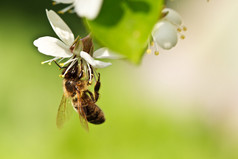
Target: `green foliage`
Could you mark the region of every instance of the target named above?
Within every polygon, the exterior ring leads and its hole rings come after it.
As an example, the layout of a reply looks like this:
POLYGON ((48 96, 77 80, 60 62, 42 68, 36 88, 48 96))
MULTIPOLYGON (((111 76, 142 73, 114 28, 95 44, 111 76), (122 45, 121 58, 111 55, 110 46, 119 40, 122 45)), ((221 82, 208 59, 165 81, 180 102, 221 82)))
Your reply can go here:
POLYGON ((141 58, 145 51, 147 45, 147 41, 150 36, 151 31, 155 23, 158 21, 163 4, 163 0, 105 0, 103 4, 102 9, 97 19, 88 22, 90 29, 97 40, 112 50, 121 54, 125 56, 130 60, 135 63, 139 63, 141 58))
MULTIPOLYGON (((35 8, 26 6, 31 1, 21 1, 20 5, 11 5, 7 8, 1 8, 2 12, 7 14, 0 14, 2 22, 0 26, 1 60, 0 66, 4 69, 1 70, 0 86, 1 90, 0 95, 0 123, 1 127, 0 136, 0 158, 5 159, 55 159, 53 158, 62 159, 68 158, 73 159, 123 159, 145 159, 143 158, 153 159, 238 159, 238 147, 237 140, 232 140, 233 146, 226 141, 226 136, 220 137, 218 131, 212 127, 208 128, 203 115, 201 123, 194 113, 188 120, 184 121, 177 120, 171 116, 174 111, 172 106, 159 100, 155 101, 149 97, 153 92, 146 92, 142 91, 146 84, 136 83, 135 80, 137 77, 129 64, 123 61, 115 61, 111 67, 100 70, 102 77, 102 87, 100 91, 100 99, 97 103, 103 110, 106 116, 106 123, 97 126, 90 124, 90 132, 88 133, 81 128, 77 114, 74 112, 70 121, 66 123, 64 128, 60 130, 57 129, 55 124, 57 111, 63 93, 62 86, 62 79, 57 76, 61 73, 55 65, 40 65, 40 62, 51 58, 39 53, 32 43, 33 40, 43 35, 54 34, 43 11, 36 12, 35 8), (168 113, 163 113, 160 107, 170 107, 172 114, 168 113)), ((73 27, 81 31, 83 30, 82 26, 74 23, 73 27)), ((35 7, 43 8, 36 4, 44 1, 36 1, 35 7)), ((71 21, 77 21, 78 17, 74 16, 71 21)))

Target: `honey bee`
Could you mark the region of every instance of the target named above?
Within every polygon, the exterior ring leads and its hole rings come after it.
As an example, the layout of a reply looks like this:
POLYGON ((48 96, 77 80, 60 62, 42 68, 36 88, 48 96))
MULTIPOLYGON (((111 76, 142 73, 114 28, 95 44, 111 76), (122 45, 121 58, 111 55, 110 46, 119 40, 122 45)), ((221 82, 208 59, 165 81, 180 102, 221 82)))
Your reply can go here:
POLYGON ((56 123, 58 128, 61 128, 67 118, 67 108, 69 104, 70 106, 70 99, 72 105, 74 109, 78 112, 81 123, 84 128, 88 130, 88 122, 95 124, 102 124, 105 120, 104 114, 102 110, 95 104, 98 100, 99 96, 99 91, 101 83, 100 82, 100 74, 95 72, 93 72, 93 69, 87 70, 91 72, 89 72, 88 76, 84 77, 87 72, 83 69, 83 62, 81 59, 81 64, 77 61, 71 68, 67 70, 67 66, 64 70, 63 69, 62 75, 64 74, 63 84, 63 88, 64 92, 61 102, 58 109, 57 117, 57 121, 56 123), (92 85, 92 80, 91 76, 95 75, 93 74, 97 74, 97 81, 95 77, 95 81, 94 92, 93 94, 89 89, 89 86, 92 85), (65 74, 66 69, 67 71, 66 73, 65 74))

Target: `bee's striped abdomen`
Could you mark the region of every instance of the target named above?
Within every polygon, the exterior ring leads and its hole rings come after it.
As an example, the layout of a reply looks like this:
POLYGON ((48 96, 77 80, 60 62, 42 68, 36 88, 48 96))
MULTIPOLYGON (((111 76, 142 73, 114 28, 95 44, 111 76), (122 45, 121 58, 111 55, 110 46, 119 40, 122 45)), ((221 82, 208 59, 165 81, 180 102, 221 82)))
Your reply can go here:
MULTIPOLYGON (((84 105, 86 104, 83 100, 82 102, 83 106, 82 106, 84 111, 86 115, 87 121, 94 124, 102 124, 105 120, 104 114, 103 112, 96 104, 92 103, 86 103, 89 105, 84 105)), ((72 97, 72 104, 75 109, 78 110, 78 103, 79 105, 77 94, 76 95, 72 97)))
POLYGON ((88 122, 95 124, 101 124, 106 121, 105 120, 105 119, 103 111, 95 104, 93 103, 90 105, 86 105, 88 106, 83 107, 86 114, 86 115, 88 122))

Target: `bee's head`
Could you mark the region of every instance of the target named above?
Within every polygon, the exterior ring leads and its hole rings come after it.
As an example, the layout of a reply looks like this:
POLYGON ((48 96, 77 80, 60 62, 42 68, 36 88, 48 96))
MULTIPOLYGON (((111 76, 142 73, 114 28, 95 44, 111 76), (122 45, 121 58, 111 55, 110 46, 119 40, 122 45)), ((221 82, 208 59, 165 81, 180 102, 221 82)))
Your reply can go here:
MULTIPOLYGON (((78 74, 78 68, 79 70, 78 66, 78 62, 76 62, 67 72, 64 76, 64 74, 68 67, 66 67, 62 72, 62 76, 63 74, 65 79, 69 79, 76 78, 78 74)), ((67 65, 70 66, 70 65, 71 64, 67 65)))

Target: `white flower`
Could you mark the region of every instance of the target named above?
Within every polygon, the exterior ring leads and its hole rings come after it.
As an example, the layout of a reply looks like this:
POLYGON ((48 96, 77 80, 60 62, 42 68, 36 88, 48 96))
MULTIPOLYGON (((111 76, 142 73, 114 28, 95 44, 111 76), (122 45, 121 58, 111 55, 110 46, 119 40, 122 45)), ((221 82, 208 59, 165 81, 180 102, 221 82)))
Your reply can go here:
POLYGON ((176 45, 177 41, 177 31, 176 29, 170 22, 166 21, 162 21, 158 23, 157 23, 155 27, 155 28, 152 33, 152 37, 155 43, 155 45, 158 45, 164 49, 170 49, 174 46, 176 45))
POLYGON ((162 48, 167 50, 172 48, 177 44, 178 38, 178 34, 179 34, 181 39, 183 39, 186 37, 180 33, 182 32, 180 31, 185 31, 187 30, 186 27, 182 26, 182 19, 180 15, 175 11, 171 9, 167 8, 166 8, 162 10, 162 15, 164 15, 164 17, 157 23, 155 25, 152 32, 152 40, 153 40, 152 44, 149 44, 149 49, 148 47, 147 53, 149 53, 154 50, 155 54, 158 54, 158 50, 159 46, 162 48))
POLYGON ((104 62, 97 60, 96 61, 93 57, 99 58, 103 57, 104 58, 113 59, 111 58, 116 58, 116 55, 112 53, 105 48, 102 48, 97 50, 93 53, 92 58, 87 52, 83 51, 82 50, 80 43, 81 42, 79 38, 75 39, 73 34, 69 27, 67 25, 54 11, 50 10, 50 11, 46 10, 46 13, 49 21, 53 29, 60 39, 60 40, 53 37, 46 36, 38 38, 38 39, 33 42, 33 43, 37 48, 38 46, 38 51, 46 55, 52 56, 54 57, 53 59, 42 62, 43 65, 43 63, 47 63, 51 64, 52 61, 56 61, 57 60, 61 61, 62 59, 69 58, 65 63, 61 64, 61 66, 63 66, 69 63, 71 63, 69 67, 67 68, 70 68, 77 60, 82 59, 86 61, 86 63, 91 65, 92 67, 97 68, 103 68, 108 66, 112 64, 108 62, 104 62))
POLYGON ((74 12, 75 12, 81 17, 85 17, 91 20, 95 19, 98 15, 102 5, 103 1, 104 0, 52 0, 56 3, 55 4, 61 3, 66 4, 72 4, 58 12, 60 13, 64 13, 68 11, 74 7, 73 13, 74 12))

